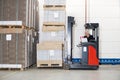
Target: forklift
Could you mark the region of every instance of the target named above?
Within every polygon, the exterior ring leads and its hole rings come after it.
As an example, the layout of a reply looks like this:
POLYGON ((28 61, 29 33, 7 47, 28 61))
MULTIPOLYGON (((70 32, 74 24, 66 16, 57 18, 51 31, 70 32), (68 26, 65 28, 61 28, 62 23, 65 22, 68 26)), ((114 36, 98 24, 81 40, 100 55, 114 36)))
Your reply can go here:
POLYGON ((87 42, 81 42, 78 47, 81 47, 82 49, 82 57, 80 61, 81 62, 72 62, 72 54, 73 56, 72 49, 72 41, 73 43, 72 38, 73 38, 72 35, 73 31, 72 30, 73 25, 74 27, 75 22, 74 17, 70 16, 68 16, 68 22, 67 33, 68 37, 67 38, 68 42, 67 40, 68 44, 67 55, 64 61, 64 69, 70 70, 71 69, 75 69, 90 70, 97 70, 99 67, 99 38, 98 33, 99 23, 85 23, 84 28, 85 26, 85 29, 91 30, 93 38, 91 41, 87 42))

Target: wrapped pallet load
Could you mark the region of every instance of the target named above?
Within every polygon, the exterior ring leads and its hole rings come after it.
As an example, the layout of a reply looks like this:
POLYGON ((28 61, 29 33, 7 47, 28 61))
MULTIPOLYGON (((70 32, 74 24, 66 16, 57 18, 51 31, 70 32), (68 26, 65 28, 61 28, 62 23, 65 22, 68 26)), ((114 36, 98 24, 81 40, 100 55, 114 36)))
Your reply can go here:
POLYGON ((65 11, 63 10, 55 10, 57 9, 53 10, 47 10, 50 8, 46 8, 44 11, 44 23, 48 24, 46 23, 50 24, 48 23, 55 24, 56 23, 64 25, 66 20, 65 17, 65 11))
POLYGON ((0 0, 0 25, 7 25, 5 24, 10 25, 22 25, 30 27, 38 28, 40 26, 38 26, 39 24, 37 20, 40 20, 36 18, 39 18, 38 11, 39 10, 38 5, 39 7, 38 2, 38 0, 0 0))
POLYGON ((39 44, 37 44, 37 67, 62 67, 63 61, 63 57, 64 53, 62 52, 65 52, 63 46, 64 48, 65 38, 65 31, 66 17, 65 4, 66 0, 44 0, 44 6, 43 4, 44 13, 44 17, 42 18, 43 20, 43 26, 40 27, 40 29, 39 34, 40 32, 39 39, 39 44))
POLYGON ((64 43, 64 31, 58 31, 54 32, 41 32, 40 40, 41 42, 44 41, 63 41, 64 43), (47 37, 47 38, 46 39, 46 37, 47 37))
POLYGON ((62 55, 63 51, 62 53, 63 46, 62 42, 48 41, 49 42, 44 42, 40 44, 37 45, 37 67, 62 67, 62 55))
POLYGON ((35 64, 36 62, 36 45, 38 41, 39 22, 39 4, 38 0, 0 0, 0 68, 18 68, 23 69, 35 64))
POLYGON ((32 31, 34 30, 29 30, 20 28, 16 28, 12 29, 8 28, 3 28, 5 29, 0 29, 0 58, 1 56, 0 61, 0 68, 18 68, 23 69, 28 67, 34 64, 35 64, 35 56, 36 56, 32 48, 35 45, 32 45, 33 41, 31 40, 33 40, 33 36, 32 31))
POLYGON ((66 0, 46 0, 44 1, 45 3, 43 4, 48 5, 65 5, 66 4, 66 0))

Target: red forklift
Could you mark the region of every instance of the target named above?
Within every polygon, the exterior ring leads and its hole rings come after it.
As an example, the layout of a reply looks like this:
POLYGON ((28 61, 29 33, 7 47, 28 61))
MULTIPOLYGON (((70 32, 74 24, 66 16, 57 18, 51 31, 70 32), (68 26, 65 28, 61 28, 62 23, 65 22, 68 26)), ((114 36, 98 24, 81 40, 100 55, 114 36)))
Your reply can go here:
POLYGON ((72 49, 73 49, 72 46, 73 41, 72 38, 73 38, 72 35, 72 28, 75 23, 74 17, 70 16, 68 16, 68 20, 67 35, 68 35, 67 40, 68 44, 67 47, 68 45, 67 52, 67 56, 65 57, 64 64, 64 69, 76 69, 91 70, 97 70, 99 67, 99 34, 98 36, 99 23, 85 23, 84 27, 86 27, 84 28, 92 31, 92 33, 93 39, 92 39, 88 42, 81 42, 78 47, 81 47, 82 49, 82 57, 79 63, 78 61, 77 63, 72 61, 73 57, 72 54, 73 56, 72 49))

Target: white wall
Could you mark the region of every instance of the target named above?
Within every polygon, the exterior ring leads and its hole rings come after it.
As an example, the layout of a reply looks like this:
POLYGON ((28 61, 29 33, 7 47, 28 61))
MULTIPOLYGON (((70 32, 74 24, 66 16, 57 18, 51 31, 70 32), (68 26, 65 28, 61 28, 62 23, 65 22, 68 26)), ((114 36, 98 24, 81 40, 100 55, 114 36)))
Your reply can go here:
POLYGON ((91 2, 91 13, 90 13, 91 15, 91 19, 89 20, 93 21, 95 20, 100 22, 100 53, 101 53, 100 57, 105 58, 120 58, 120 39, 119 35, 120 25, 120 0, 92 0, 95 2, 91 2), (92 4, 95 4, 94 7, 92 4), (99 6, 102 5, 101 7, 99 6), (96 4, 94 3, 98 3, 96 4))
MULTIPOLYGON (((88 0, 88 22, 98 22, 100 25, 100 56, 102 58, 120 58, 120 38, 119 36, 120 32, 119 34, 120 28, 120 0, 88 0)), ((73 49, 73 54, 74 52, 73 56, 74 58, 78 58, 81 57, 80 49, 75 46, 78 44, 79 44, 79 36, 84 35, 84 30, 85 16, 84 18, 85 14, 85 0, 67 0, 67 16, 74 16, 76 21, 76 24, 74 28, 73 49)))

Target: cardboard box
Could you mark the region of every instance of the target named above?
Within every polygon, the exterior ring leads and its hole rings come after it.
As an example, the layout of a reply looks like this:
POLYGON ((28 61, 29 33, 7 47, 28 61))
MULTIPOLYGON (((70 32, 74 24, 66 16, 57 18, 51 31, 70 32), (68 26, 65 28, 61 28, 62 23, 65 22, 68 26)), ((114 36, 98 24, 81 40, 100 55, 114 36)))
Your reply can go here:
POLYGON ((54 65, 55 64, 56 66, 56 64, 60 66, 62 66, 63 52, 63 47, 62 42, 54 42, 48 41, 50 42, 44 42, 40 44, 37 45, 37 67, 45 67, 45 66, 42 65, 48 65, 46 67, 52 67, 52 63, 54 65))
POLYGON ((23 21, 0 21, 0 25, 23 25, 22 22, 23 21))
MULTIPOLYGON (((37 29, 38 31, 39 23, 38 21, 40 20, 38 19, 39 17, 39 11, 38 6, 39 8, 39 4, 38 0, 0 0, 0 21, 22 21, 22 25, 28 26, 29 27, 33 27, 37 29)), ((8 22, 7 24, 9 24, 8 22)))
POLYGON ((47 41, 63 41, 64 43, 64 39, 65 37, 64 36, 65 32, 63 31, 57 31, 53 32, 41 32, 40 37, 39 35, 40 39, 40 42, 47 41))
POLYGON ((43 32, 47 32, 60 31, 65 31, 65 26, 43 26, 42 30, 43 32))
POLYGON ((37 50, 62 50, 63 46, 63 44, 64 43, 60 42, 55 41, 57 42, 50 41, 46 42, 48 41, 44 42, 39 44, 37 44, 37 50))
POLYGON ((47 5, 65 5, 66 4, 66 0, 44 0, 44 4, 47 5))
POLYGON ((63 54, 62 50, 37 50, 37 60, 62 60, 62 52, 63 54))
POLYGON ((58 23, 64 23, 65 25, 66 19, 65 14, 66 14, 64 10, 46 10, 45 8, 44 13, 44 22, 47 23, 51 22, 58 23))
POLYGON ((8 29, 4 28, 6 29, 0 29, 0 65, 4 64, 8 64, 10 65, 6 68, 12 68, 10 66, 12 65, 10 64, 16 65, 21 64, 23 69, 24 68, 31 66, 31 65, 36 63, 36 58, 35 58, 36 56, 35 49, 32 48, 36 45, 35 44, 32 40, 33 36, 34 37, 32 33, 33 33, 33 30, 22 29, 16 28, 11 29, 7 28, 8 29))

